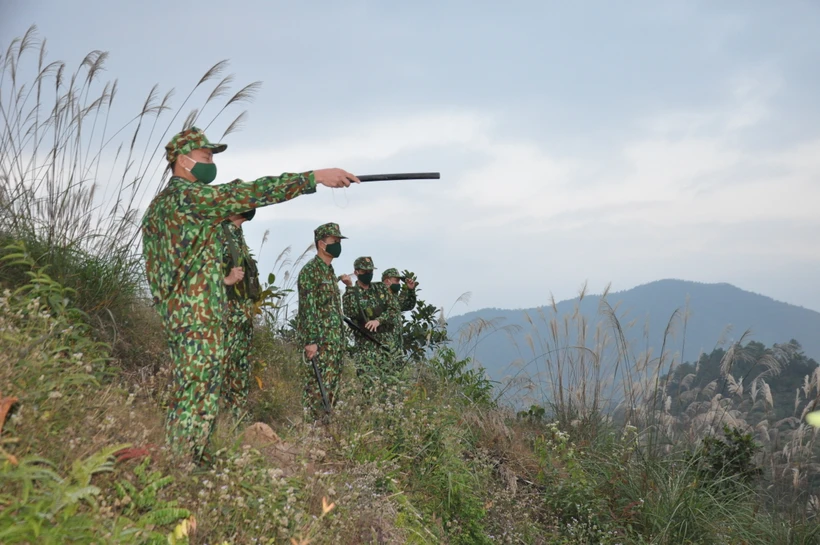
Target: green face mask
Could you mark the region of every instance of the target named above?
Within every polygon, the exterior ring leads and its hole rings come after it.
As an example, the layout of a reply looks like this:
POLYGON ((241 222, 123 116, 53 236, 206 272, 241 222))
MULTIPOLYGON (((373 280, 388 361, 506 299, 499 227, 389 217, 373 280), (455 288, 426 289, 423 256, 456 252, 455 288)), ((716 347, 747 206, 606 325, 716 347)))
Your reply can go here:
POLYGON ((372 281, 373 276, 373 272, 368 272, 357 276, 358 280, 363 284, 366 285, 370 285, 372 281))
POLYGON ((211 163, 203 163, 197 162, 189 171, 195 178, 198 181, 205 184, 210 184, 216 178, 217 168, 215 164, 211 163))
POLYGON ((399 284, 392 284, 390 285, 390 289, 394 294, 398 294, 401 288, 401 285, 399 284))
POLYGON ((341 253, 341 242, 336 242, 331 244, 327 244, 325 249, 328 254, 335 258, 339 257, 341 253))

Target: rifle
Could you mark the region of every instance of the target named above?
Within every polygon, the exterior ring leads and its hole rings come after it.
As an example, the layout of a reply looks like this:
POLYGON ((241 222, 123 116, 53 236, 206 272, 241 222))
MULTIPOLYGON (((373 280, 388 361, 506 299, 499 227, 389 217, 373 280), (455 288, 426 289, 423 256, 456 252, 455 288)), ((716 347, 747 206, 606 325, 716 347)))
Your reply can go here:
POLYGON ((248 262, 243 262, 232 232, 227 221, 221 224, 233 262, 233 266, 242 268, 246 275, 242 281, 245 288, 241 295, 237 284, 234 284, 228 292, 230 297, 235 296, 244 296, 256 302, 261 290, 258 279, 258 271, 251 257, 248 262))
POLYGON ((331 411, 330 405, 326 391, 324 385, 322 378, 321 372, 318 367, 316 363, 316 356, 315 356, 309 360, 312 365, 319 388, 325 410, 325 412, 329 415, 331 411))
POLYGON ((343 319, 348 326, 362 334, 365 337, 387 352, 391 352, 390 348, 378 341, 365 329, 361 327, 357 324, 350 318, 345 315, 342 315, 343 319))
POLYGON ((385 174, 368 175, 356 176, 362 182, 386 181, 397 180, 430 179, 440 179, 440 172, 423 172, 421 173, 407 173, 385 174))
POLYGON ((241 267, 242 265, 239 254, 238 249, 233 238, 233 235, 227 222, 223 222, 221 226, 225 235, 228 246, 234 263, 234 267, 241 267))

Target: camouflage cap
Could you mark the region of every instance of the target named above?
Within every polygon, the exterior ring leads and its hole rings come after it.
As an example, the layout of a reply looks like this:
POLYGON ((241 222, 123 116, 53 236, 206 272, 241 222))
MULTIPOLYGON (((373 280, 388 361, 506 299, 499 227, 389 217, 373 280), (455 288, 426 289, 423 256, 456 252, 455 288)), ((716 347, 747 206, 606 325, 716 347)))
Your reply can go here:
POLYGON ((395 277, 403 280, 404 278, 399 272, 396 268, 387 268, 382 274, 382 279, 388 278, 391 277, 395 277))
POLYGON ((339 226, 337 223, 327 223, 320 226, 314 230, 314 240, 318 241, 328 236, 335 236, 344 239, 348 238, 341 234, 339 226))
POLYGON ((182 131, 175 135, 165 147, 166 151, 166 158, 169 163, 173 163, 181 155, 186 155, 196 149, 210 149, 214 153, 219 153, 225 151, 228 145, 219 143, 221 144, 210 143, 202 130, 196 127, 192 127, 182 131))
POLYGON ((368 271, 376 269, 374 265, 373 261, 371 257, 360 257, 354 261, 354 270, 364 270, 368 271))

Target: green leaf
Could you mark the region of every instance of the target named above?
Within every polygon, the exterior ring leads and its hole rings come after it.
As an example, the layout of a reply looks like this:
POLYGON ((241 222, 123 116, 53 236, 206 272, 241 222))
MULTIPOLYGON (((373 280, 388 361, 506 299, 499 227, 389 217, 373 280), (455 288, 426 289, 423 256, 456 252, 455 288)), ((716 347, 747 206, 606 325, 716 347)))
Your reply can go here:
POLYGON ((90 485, 88 486, 71 489, 65 494, 70 503, 75 503, 81 500, 90 498, 91 497, 99 495, 101 491, 99 487, 90 485))
POLYGON ((180 508, 168 508, 166 509, 160 509, 149 512, 139 519, 139 524, 167 525, 182 519, 188 518, 191 514, 188 510, 180 508))

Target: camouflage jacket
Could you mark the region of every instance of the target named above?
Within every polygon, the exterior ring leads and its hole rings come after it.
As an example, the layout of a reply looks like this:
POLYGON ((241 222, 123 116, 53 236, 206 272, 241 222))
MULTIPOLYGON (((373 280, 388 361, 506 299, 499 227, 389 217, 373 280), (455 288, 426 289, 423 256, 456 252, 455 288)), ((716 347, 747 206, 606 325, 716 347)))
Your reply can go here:
POLYGON ((312 171, 300 174, 284 174, 279 177, 265 177, 249 183, 238 180, 218 185, 208 185, 173 176, 165 188, 151 202, 142 220, 143 249, 148 283, 155 304, 167 328, 174 330, 218 326, 223 320, 227 298, 222 272, 222 245, 220 239, 220 223, 230 215, 242 213, 252 208, 281 202, 316 191, 316 183, 312 171))
POLYGON ((223 246, 222 248, 223 276, 227 276, 233 267, 242 267, 245 274, 243 280, 231 286, 226 286, 229 301, 233 301, 245 303, 251 303, 257 300, 261 291, 256 260, 252 256, 244 238, 242 227, 236 227, 231 221, 221 223, 220 233, 223 246), (233 254, 234 250, 238 253, 239 263, 236 265, 233 254), (225 232, 226 225, 230 235, 230 239, 225 232))
MULTIPOLYGON (((362 327, 370 320, 377 320, 381 323, 376 331, 370 335, 383 344, 388 345, 393 342, 396 336, 396 330, 400 331, 402 324, 402 318, 398 298, 394 296, 382 282, 373 282, 368 289, 361 288, 358 283, 346 288, 343 298, 343 307, 345 315, 362 327)), ((353 335, 357 346, 374 344, 362 334, 354 330, 353 335)))
POLYGON ((344 343, 344 333, 341 312, 341 299, 336 276, 332 265, 328 265, 317 255, 306 264, 299 273, 297 282, 298 290, 298 310, 296 322, 297 330, 297 337, 302 347, 314 344, 331 348, 335 350, 342 350, 344 343))

